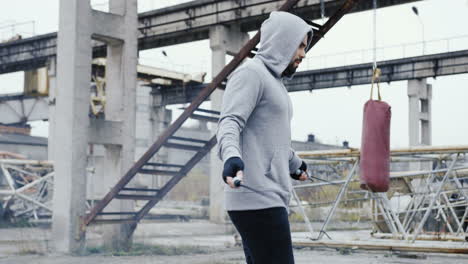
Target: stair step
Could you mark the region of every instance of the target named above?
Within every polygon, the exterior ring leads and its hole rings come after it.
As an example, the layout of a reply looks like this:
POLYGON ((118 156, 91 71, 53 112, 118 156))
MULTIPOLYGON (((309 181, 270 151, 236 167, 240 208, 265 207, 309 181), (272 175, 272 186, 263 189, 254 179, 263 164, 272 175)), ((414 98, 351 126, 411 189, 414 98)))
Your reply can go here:
POLYGON ((164 176, 175 176, 179 174, 179 172, 177 171, 170 171, 160 170, 144 169, 140 169, 139 168, 138 173, 145 174, 157 175, 164 176))
POLYGON ((320 28, 321 30, 323 26, 312 21, 307 19, 304 19, 305 22, 310 25, 320 30, 320 28))
POLYGON ((147 162, 146 164, 145 162, 145 166, 150 166, 167 167, 182 168, 186 165, 174 164, 158 163, 151 162, 147 162))
POLYGON ((191 116, 192 119, 203 121, 217 123, 219 120, 219 118, 217 117, 203 115, 193 114, 191 116))
POLYGON ((151 200, 155 198, 155 196, 153 195, 138 195, 122 194, 118 194, 114 197, 117 199, 130 200, 151 200))
POLYGON ((201 150, 202 148, 202 147, 190 145, 179 144, 175 143, 165 143, 164 146, 170 148, 174 148, 186 150, 195 151, 197 152, 201 150))
POLYGON ((134 219, 94 219, 94 221, 90 224, 117 224, 130 223, 134 223, 138 221, 134 219))
POLYGON ((136 212, 102 212, 98 213, 98 215, 135 215, 138 213, 136 212))
POLYGON ((197 139, 191 138, 182 137, 178 136, 172 136, 168 139, 171 140, 184 141, 188 142, 197 143, 205 144, 209 141, 197 139))
POLYGON ((215 110, 211 110, 207 109, 198 108, 194 110, 197 111, 207 113, 214 114, 219 116, 220 114, 220 112, 215 110))
MULTIPOLYGON (((217 115, 219 116, 220 114, 220 112, 215 110, 205 109, 199 108, 197 108, 193 111, 196 112, 201 112, 217 115)), ((184 110, 188 108, 185 107, 181 107, 178 109, 184 110)))
POLYGON ((124 187, 126 188, 122 188, 122 191, 134 191, 149 192, 158 192, 161 190, 159 189, 155 189, 139 188, 130 188, 124 187))

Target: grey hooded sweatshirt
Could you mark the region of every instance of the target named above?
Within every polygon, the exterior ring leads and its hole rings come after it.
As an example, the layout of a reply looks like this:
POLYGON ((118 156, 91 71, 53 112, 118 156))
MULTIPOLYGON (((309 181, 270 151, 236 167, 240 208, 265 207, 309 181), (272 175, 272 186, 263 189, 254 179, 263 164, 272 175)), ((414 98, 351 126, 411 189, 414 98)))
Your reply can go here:
POLYGON ((243 183, 259 192, 254 192, 242 187, 233 189, 226 185, 225 190, 226 210, 252 210, 276 207, 288 207, 292 187, 290 174, 296 171, 301 165, 301 159, 296 155, 291 147, 291 132, 292 104, 287 91, 282 81, 281 75, 290 63, 304 37, 309 34, 308 47, 310 43, 312 34, 312 28, 300 18, 287 12, 272 12, 269 18, 262 23, 261 30, 260 47, 255 57, 247 61, 235 70, 228 79, 227 86, 224 94, 221 115, 218 125, 217 134, 219 157, 224 162, 232 157, 240 157, 245 164, 243 183))

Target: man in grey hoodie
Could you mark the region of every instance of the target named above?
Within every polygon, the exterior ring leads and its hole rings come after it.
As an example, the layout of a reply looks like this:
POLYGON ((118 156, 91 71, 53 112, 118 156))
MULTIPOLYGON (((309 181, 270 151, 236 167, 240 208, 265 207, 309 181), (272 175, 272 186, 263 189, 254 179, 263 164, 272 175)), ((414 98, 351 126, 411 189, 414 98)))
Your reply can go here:
POLYGON ((295 153, 291 146, 291 132, 292 104, 287 91, 282 81, 284 77, 291 79, 309 47, 313 33, 311 27, 301 18, 286 12, 272 12, 269 18, 263 22, 260 31, 260 47, 255 57, 247 61, 233 72, 228 80, 217 132, 219 156, 224 163, 223 179, 229 186, 225 187, 226 208, 231 219, 242 237, 247 263, 273 263, 288 264, 294 262, 287 210, 292 188, 290 177, 296 180, 307 180, 306 165, 295 153), (234 184, 234 178, 242 182, 241 187, 234 184))

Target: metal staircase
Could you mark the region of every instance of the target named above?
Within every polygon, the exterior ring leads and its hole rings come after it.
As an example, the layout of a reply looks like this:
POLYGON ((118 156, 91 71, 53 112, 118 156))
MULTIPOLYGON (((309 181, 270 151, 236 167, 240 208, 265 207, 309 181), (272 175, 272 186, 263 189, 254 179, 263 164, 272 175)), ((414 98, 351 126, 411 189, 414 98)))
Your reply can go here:
MULTIPOLYGON (((132 231, 136 228, 137 223, 191 170, 217 143, 215 135, 208 140, 181 137, 174 135, 186 120, 193 119, 214 122, 218 121, 220 112, 198 108, 211 94, 217 88, 221 88, 227 77, 245 58, 253 56, 261 35, 257 33, 222 70, 209 85, 202 89, 200 93, 178 118, 167 129, 136 163, 132 166, 111 190, 93 207, 84 220, 83 228, 92 223, 129 223, 132 231), (184 164, 167 164, 150 162, 162 147, 171 148, 192 152, 195 154, 184 164), (127 185, 137 174, 162 175, 171 177, 161 189, 153 189, 133 188, 127 185), (107 205, 114 199, 141 200, 147 202, 139 211, 131 212, 103 212, 107 205)), ((307 21, 314 29, 314 34, 311 45, 315 45, 333 26, 336 22, 353 8, 361 0, 346 0, 342 6, 323 26, 307 21)), ((287 0, 279 10, 289 12, 299 0, 287 0)))

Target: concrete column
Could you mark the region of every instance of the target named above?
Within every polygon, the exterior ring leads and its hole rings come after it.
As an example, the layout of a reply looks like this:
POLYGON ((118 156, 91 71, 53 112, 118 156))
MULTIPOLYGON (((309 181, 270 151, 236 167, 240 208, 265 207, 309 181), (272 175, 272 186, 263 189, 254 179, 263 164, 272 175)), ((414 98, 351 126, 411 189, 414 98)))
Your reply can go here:
POLYGON ((409 80, 408 83, 409 115, 409 146, 427 145, 431 145, 431 111, 432 89, 432 85, 427 83, 425 78, 420 80, 409 80))
MULTIPOLYGON (((212 53, 212 78, 214 78, 223 68, 226 64, 226 54, 232 55, 236 54, 249 39, 248 34, 241 32, 239 26, 233 26, 229 27, 221 25, 210 28, 210 46, 212 53)), ((224 202, 224 183, 221 177, 223 163, 219 160, 216 149, 215 147, 210 156, 210 209, 209 213, 211 221, 221 223, 225 222, 227 216, 225 211, 224 202)), ((223 91, 217 90, 211 94, 211 110, 221 111, 223 91)), ((216 133, 216 126, 213 126, 212 133, 216 133)))
MULTIPOLYGON (((84 250, 85 228, 81 229, 85 214, 87 150, 89 142, 106 145, 104 166, 106 187, 111 188, 115 183, 134 162, 135 118, 135 99, 137 52, 137 0, 111 0, 109 4, 110 13, 102 12, 90 9, 90 0, 61 1, 57 61, 57 86, 61 90, 56 95, 55 126, 52 130, 55 140, 52 147, 56 173, 54 191, 53 239, 57 251, 67 253, 80 253, 84 250), (106 120, 90 120, 88 116, 89 108, 92 53, 92 38, 108 44, 107 77, 107 103, 105 111, 106 120)), ((116 249, 126 249, 131 243, 131 232, 126 224, 109 227, 105 232, 106 243, 116 249)), ((133 203, 116 201, 107 206, 107 211, 122 211, 133 210, 133 203)))
POLYGON ((85 214, 86 188, 86 172, 89 122, 88 113, 90 96, 89 92, 92 54, 90 21, 91 17, 90 6, 90 1, 78 0, 60 1, 60 11, 57 54, 57 87, 61 88, 56 97, 55 131, 60 131, 60 133, 53 133, 54 139, 53 156, 55 163, 54 194, 53 207, 52 240, 57 251, 65 253, 81 253, 84 248, 85 236, 80 227, 85 214))
MULTIPOLYGON (((151 137, 149 137, 150 144, 153 144, 161 135, 165 130, 172 122, 172 111, 166 108, 166 104, 161 93, 157 88, 153 88, 151 95, 151 110, 150 114, 151 128, 151 137)), ((169 153, 167 149, 161 149, 156 156, 152 158, 152 162, 158 162, 165 163, 169 162, 169 153)), ((169 178, 166 176, 153 176, 152 188, 161 188, 169 178)))
MULTIPOLYGON (((408 83, 409 114, 409 145, 412 146, 431 145, 431 125, 432 127, 431 115, 432 85, 427 83, 427 79, 418 79, 416 80, 409 80, 408 83)), ((432 165, 430 162, 412 162, 410 165, 410 170, 424 170, 431 169, 432 165)), ((419 183, 415 184, 419 186, 419 183)))
POLYGON ((57 72, 56 62, 56 58, 51 58, 48 63, 48 72, 49 88, 48 97, 49 103, 48 134, 48 160, 54 161, 54 154, 53 147, 54 149, 55 131, 55 118, 56 110, 55 112, 56 107, 57 85, 57 77, 56 70, 57 72))
MULTIPOLYGON (((106 180, 106 184, 110 189, 134 163, 135 155, 136 100, 137 74, 137 42, 138 38, 137 29, 138 24, 137 9, 137 0, 112 0, 109 4, 109 12, 115 15, 121 16, 122 24, 115 26, 120 27, 121 36, 114 41, 109 41, 107 51, 106 76, 106 98, 105 119, 111 121, 118 121, 122 122, 121 132, 121 145, 106 145, 106 153, 104 159, 104 168, 106 180)), ((105 227, 104 240, 105 245, 116 250, 126 250, 132 245, 132 230, 129 224, 119 224, 117 225, 110 225, 105 227)), ((107 211, 134 211, 134 202, 129 200, 114 200, 106 207, 107 211)), ((112 23, 112 19, 109 19, 108 24, 112 23)))
POLYGON ((152 143, 152 137, 151 130, 152 132, 151 113, 151 88, 147 86, 142 85, 138 85, 138 88, 136 89, 137 95, 136 102, 136 137, 135 156, 135 160, 139 159, 147 150, 152 143))

